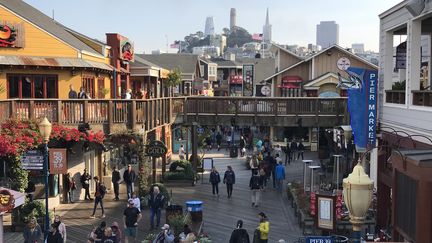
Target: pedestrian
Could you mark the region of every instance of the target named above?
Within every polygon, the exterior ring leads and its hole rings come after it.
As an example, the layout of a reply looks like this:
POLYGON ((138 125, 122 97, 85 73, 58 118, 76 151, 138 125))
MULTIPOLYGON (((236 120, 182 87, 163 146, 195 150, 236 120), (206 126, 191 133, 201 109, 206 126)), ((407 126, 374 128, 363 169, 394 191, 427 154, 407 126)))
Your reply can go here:
POLYGON ((129 165, 128 163, 127 170, 124 171, 123 175, 123 179, 126 184, 127 193, 128 199, 131 198, 132 192, 134 192, 134 183, 137 177, 135 172, 132 168, 130 163, 129 165))
POLYGON ((258 170, 259 168, 258 169, 259 165, 259 162, 256 154, 253 154, 249 164, 252 171, 253 173, 253 170, 258 170))
POLYGON ((227 188, 228 199, 229 198, 231 198, 233 189, 233 185, 235 184, 235 174, 231 166, 229 165, 228 165, 224 175, 223 183, 226 184, 227 188))
POLYGON ((90 192, 89 188, 91 180, 91 176, 87 171, 87 169, 84 169, 84 172, 80 179, 82 186, 85 190, 85 200, 93 200, 90 196, 90 192))
POLYGON ((247 230, 242 228, 243 224, 243 222, 242 220, 238 220, 236 225, 236 229, 234 229, 231 235, 229 243, 250 243, 249 235, 247 231, 247 230))
POLYGON ((259 139, 256 144, 257 150, 259 153, 262 151, 262 147, 263 143, 262 140, 259 139))
POLYGON ((180 160, 184 160, 185 158, 185 150, 183 145, 182 143, 179 149, 179 153, 178 151, 179 158, 180 160))
POLYGON ((104 234, 106 226, 106 222, 104 221, 102 221, 98 227, 94 227, 90 234, 89 233, 88 240, 90 242, 102 242, 103 237, 104 239, 104 234))
POLYGON ((216 140, 218 151, 220 151, 220 149, 222 141, 222 136, 220 132, 218 132, 216 136, 216 140))
POLYGON ((276 144, 275 148, 273 150, 274 155, 278 154, 281 155, 282 153, 282 149, 279 144, 276 144))
POLYGON ((291 143, 291 147, 290 148, 292 157, 292 161, 295 161, 296 159, 297 147, 297 143, 294 139, 291 143))
POLYGON ((70 90, 68 94, 68 98, 71 99, 77 99, 78 95, 76 91, 75 92, 74 88, 72 84, 68 86, 70 87, 69 88, 70 90))
POLYGON ((246 142, 243 136, 240 137, 239 145, 240 149, 240 153, 241 157, 244 157, 245 156, 246 148, 246 142))
POLYGON ((94 179, 96 184, 95 191, 95 195, 94 193, 95 199, 93 213, 90 217, 93 218, 95 218, 95 214, 97 205, 100 204, 102 210, 102 214, 101 218, 105 218, 103 203, 103 199, 106 193, 106 189, 105 185, 101 182, 99 180, 98 176, 96 176, 92 179, 94 179))
POLYGON ((210 151, 212 149, 212 145, 211 136, 209 136, 211 135, 207 136, 205 140, 207 148, 207 151, 210 151))
POLYGON ((292 157, 291 152, 290 144, 291 143, 287 142, 285 150, 285 166, 288 164, 286 163, 290 164, 291 162, 291 155, 292 157))
POLYGON ((263 160, 262 159, 259 165, 259 174, 262 186, 264 190, 267 186, 268 174, 268 170, 269 172, 267 161, 263 160))
POLYGON ((141 203, 140 200, 137 196, 136 192, 133 192, 132 195, 131 199, 134 201, 134 207, 136 207, 141 213, 141 205, 140 207, 141 203))
POLYGON ((276 168, 276 177, 277 185, 276 187, 279 192, 282 192, 283 182, 285 178, 285 168, 282 163, 282 161, 279 161, 279 163, 277 167, 276 168))
POLYGON ((66 243, 67 234, 66 229, 65 223, 61 222, 61 217, 59 215, 55 215, 54 222, 58 224, 58 231, 61 235, 64 243, 66 243))
POLYGON ((134 206, 134 200, 129 198, 128 202, 128 206, 124 211, 123 216, 125 231, 125 242, 128 243, 128 241, 135 242, 136 237, 137 235, 137 231, 138 223, 141 219, 142 216, 140 211, 134 206))
POLYGON ((125 94, 125 98, 126 100, 130 100, 132 97, 132 90, 131 89, 127 89, 125 94))
POLYGON ((46 243, 62 243, 64 242, 62 236, 58 230, 59 224, 55 222, 51 224, 51 228, 49 234, 48 234, 46 243))
POLYGON ((113 231, 111 227, 106 227, 104 231, 104 235, 102 239, 102 243, 118 243, 117 239, 115 235, 113 235, 113 231))
POLYGON ((220 175, 219 173, 214 166, 213 166, 211 171, 209 181, 212 185, 212 192, 214 196, 216 194, 218 197, 219 195, 218 184, 220 183, 221 179, 220 180, 220 175))
POLYGON ((118 223, 115 221, 114 221, 111 226, 113 237, 114 235, 118 243, 121 243, 122 239, 123 239, 123 235, 118 223))
POLYGON ((260 192, 262 188, 260 177, 258 174, 258 170, 253 170, 253 174, 250 179, 249 186, 250 190, 251 188, 252 196, 252 206, 258 207, 260 200, 260 192))
POLYGON ((305 148, 302 142, 300 141, 298 145, 298 154, 297 161, 300 157, 300 155, 303 161, 304 159, 304 152, 305 148))
POLYGON ((87 95, 84 87, 82 87, 81 86, 80 91, 78 94, 78 98, 81 99, 86 99, 87 97, 87 95))
POLYGON ((270 225, 267 216, 262 212, 261 211, 258 215, 260 220, 259 225, 257 228, 258 231, 259 229, 259 243, 267 243, 268 241, 269 227, 270 225))
POLYGON ((276 160, 271 154, 271 152, 267 152, 267 155, 266 160, 268 164, 268 169, 267 176, 269 180, 271 174, 272 177, 273 187, 274 188, 276 188, 276 184, 275 171, 277 164, 276 165, 276 160))
POLYGON ((156 225, 158 228, 160 224, 161 210, 163 208, 165 199, 162 193, 160 193, 159 187, 155 186, 154 186, 150 193, 150 196, 148 200, 148 204, 150 209, 150 218, 151 230, 155 229, 154 228, 154 218, 156 215, 156 225))
POLYGON ((161 229, 163 230, 158 234, 153 242, 154 243, 170 243, 174 242, 174 238, 175 238, 173 233, 170 229, 170 227, 168 224, 164 224, 164 225, 161 229))
POLYGON ((227 147, 226 150, 228 150, 231 146, 232 139, 232 135, 231 131, 229 131, 226 136, 227 147))
POLYGON ((114 200, 117 201, 119 200, 119 185, 121 181, 121 178, 120 173, 117 168, 117 166, 113 166, 112 176, 112 180, 115 197, 114 200))
POLYGON ((73 203, 74 191, 76 188, 76 184, 74 178, 70 175, 72 174, 68 173, 66 174, 64 190, 67 192, 67 200, 69 203, 73 203))
POLYGON ((32 243, 41 242, 42 231, 40 226, 37 222, 36 217, 35 219, 34 217, 30 219, 29 223, 27 223, 23 231, 23 233, 24 243, 32 243))

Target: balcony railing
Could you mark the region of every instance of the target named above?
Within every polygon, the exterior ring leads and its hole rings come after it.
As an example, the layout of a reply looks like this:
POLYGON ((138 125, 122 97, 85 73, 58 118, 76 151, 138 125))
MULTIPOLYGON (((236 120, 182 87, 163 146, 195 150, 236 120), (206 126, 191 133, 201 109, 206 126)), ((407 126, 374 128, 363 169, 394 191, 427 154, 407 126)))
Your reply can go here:
POLYGON ((405 91, 403 90, 385 90, 386 96, 386 103, 401 104, 405 104, 405 91))
POLYGON ((412 91, 413 97, 413 105, 424 106, 432 107, 432 91, 430 90, 415 90, 417 91, 412 91))

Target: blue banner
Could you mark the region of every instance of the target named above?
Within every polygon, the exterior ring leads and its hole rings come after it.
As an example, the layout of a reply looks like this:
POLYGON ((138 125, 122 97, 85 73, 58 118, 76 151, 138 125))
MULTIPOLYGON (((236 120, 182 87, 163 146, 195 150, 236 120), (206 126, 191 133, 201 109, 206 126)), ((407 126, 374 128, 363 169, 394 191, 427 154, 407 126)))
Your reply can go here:
POLYGON ((376 134, 377 104, 377 71, 373 70, 369 70, 351 67, 346 70, 349 76, 349 80, 343 78, 339 76, 339 86, 345 86, 348 90, 348 110, 350 114, 350 119, 357 152, 364 152, 369 146, 375 146, 376 134))

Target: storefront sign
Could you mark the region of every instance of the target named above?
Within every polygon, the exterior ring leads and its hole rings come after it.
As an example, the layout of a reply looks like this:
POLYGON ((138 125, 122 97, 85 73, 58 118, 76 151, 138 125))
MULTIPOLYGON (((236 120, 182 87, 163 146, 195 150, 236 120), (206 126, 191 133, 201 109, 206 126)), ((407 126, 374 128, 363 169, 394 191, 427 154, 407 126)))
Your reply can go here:
POLYGON ((254 71, 254 65, 243 65, 243 86, 244 84, 243 91, 243 96, 253 96, 253 89, 254 71))
POLYGON ((117 136, 112 136, 110 140, 112 143, 117 144, 125 145, 130 144, 136 144, 136 141, 134 137, 129 135, 119 135, 117 136))
POLYGON ((241 84, 239 85, 243 84, 243 76, 241 75, 231 75, 229 78, 230 84, 241 84))
POLYGON ((23 169, 28 170, 43 170, 44 161, 44 157, 41 151, 37 150, 28 150, 30 151, 26 151, 21 157, 21 165, 23 169))
POLYGON ((123 61, 133 62, 134 60, 134 47, 132 42, 128 39, 124 37, 121 37, 120 40, 120 59, 125 60, 123 61))
POLYGON ((50 172, 50 174, 66 174, 67 172, 67 156, 66 149, 57 149, 51 148, 49 151, 50 172))
POLYGON ((368 70, 361 68, 348 68, 347 72, 350 76, 350 82, 355 83, 355 85, 351 85, 348 89, 348 109, 350 113, 351 121, 351 125, 354 137, 354 141, 358 152, 365 151, 369 145, 375 147, 376 133, 377 100, 377 71, 373 70, 368 70))
POLYGON ((164 156, 167 152, 167 148, 163 142, 159 140, 153 140, 155 141, 151 141, 146 147, 146 154, 147 156, 156 157, 160 157, 164 156))
POLYGON ((15 48, 25 47, 24 46, 24 30, 23 25, 22 23, 16 24, 18 23, 12 23, 3 21, 2 23, 0 20, 0 47, 15 48))
POLYGON ((332 243, 334 242, 331 236, 309 236, 311 237, 306 237, 306 243, 332 243))
POLYGON ((7 212, 15 208, 14 207, 15 200, 13 196, 9 190, 4 189, 0 191, 0 213, 2 213, 7 212))

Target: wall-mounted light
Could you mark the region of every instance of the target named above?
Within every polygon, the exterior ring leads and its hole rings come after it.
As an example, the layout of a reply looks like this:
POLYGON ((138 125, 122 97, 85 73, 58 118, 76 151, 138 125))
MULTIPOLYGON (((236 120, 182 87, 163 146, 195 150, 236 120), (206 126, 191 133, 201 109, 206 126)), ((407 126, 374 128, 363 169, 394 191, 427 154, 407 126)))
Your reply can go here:
POLYGON ((71 76, 76 76, 77 75, 76 70, 72 69, 74 70, 71 70, 71 76))

